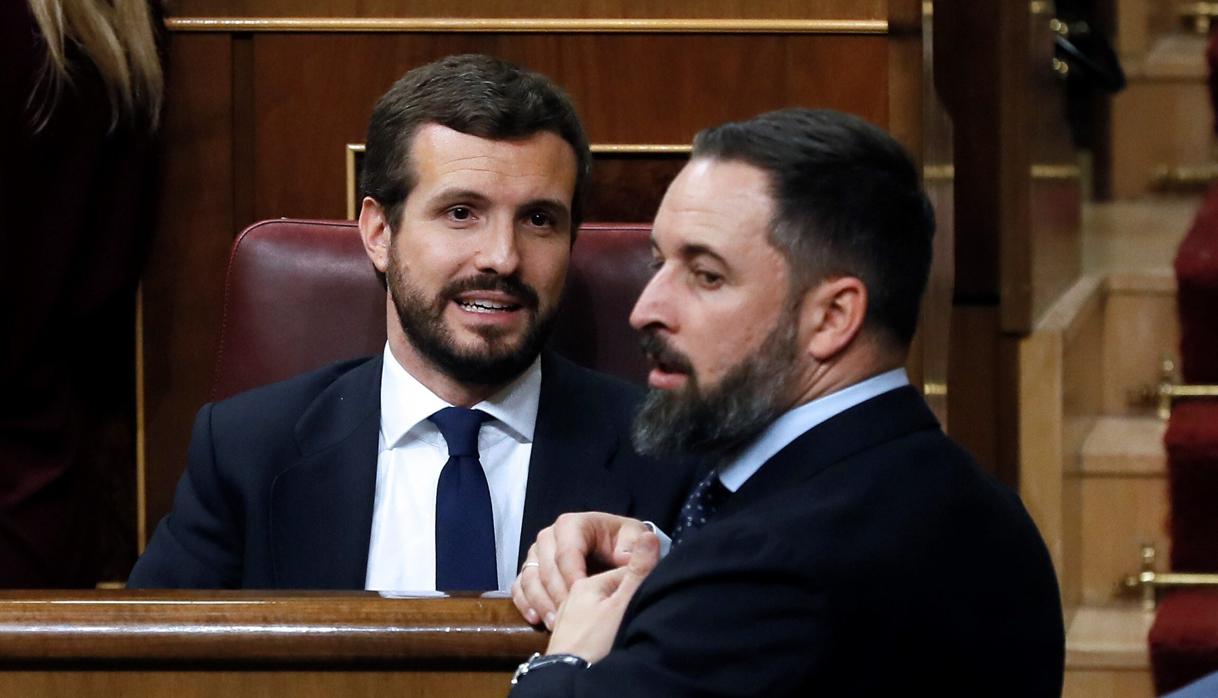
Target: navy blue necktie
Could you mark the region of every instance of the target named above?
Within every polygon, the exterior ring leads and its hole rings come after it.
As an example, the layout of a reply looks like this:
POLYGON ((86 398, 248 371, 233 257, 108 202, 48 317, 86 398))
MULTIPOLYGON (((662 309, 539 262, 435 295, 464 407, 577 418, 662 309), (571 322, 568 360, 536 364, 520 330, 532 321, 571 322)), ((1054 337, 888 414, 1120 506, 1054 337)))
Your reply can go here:
POLYGON ((708 475, 696 485, 683 506, 672 536, 672 546, 679 544, 692 533, 704 525, 730 495, 730 491, 724 486, 719 478, 717 470, 712 469, 708 475))
POLYGON ((441 472, 437 488, 436 511, 436 589, 443 591, 484 591, 498 589, 494 525, 489 487, 478 456, 478 436, 481 424, 488 416, 484 412, 449 406, 428 417, 439 429, 448 445, 449 458, 441 472))

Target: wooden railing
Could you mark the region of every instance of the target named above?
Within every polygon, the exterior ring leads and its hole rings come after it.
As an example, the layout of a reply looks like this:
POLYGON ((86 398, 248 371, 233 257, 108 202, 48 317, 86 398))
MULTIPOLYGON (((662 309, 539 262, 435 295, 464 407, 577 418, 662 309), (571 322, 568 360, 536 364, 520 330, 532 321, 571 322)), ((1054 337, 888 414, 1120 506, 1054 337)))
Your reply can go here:
POLYGON ((524 657, 543 648, 547 637, 524 623, 508 600, 471 597, 441 598, 389 598, 366 592, 193 592, 145 591, 45 592, 0 592, 0 695, 81 697, 86 696, 170 696, 174 698, 245 695, 274 696, 501 696, 507 694, 510 672, 524 657))

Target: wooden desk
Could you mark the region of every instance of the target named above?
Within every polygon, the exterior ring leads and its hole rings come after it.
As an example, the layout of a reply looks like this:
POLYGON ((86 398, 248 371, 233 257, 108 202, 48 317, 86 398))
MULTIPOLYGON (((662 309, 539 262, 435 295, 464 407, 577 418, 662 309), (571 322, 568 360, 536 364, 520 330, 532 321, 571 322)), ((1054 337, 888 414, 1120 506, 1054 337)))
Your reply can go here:
POLYGON ((0 696, 87 698, 162 696, 177 698, 249 696, 281 697, 359 696, 505 696, 511 671, 528 655, 544 648, 547 636, 524 624, 508 599, 456 598, 386 598, 371 592, 212 592, 146 591, 0 592, 0 696))

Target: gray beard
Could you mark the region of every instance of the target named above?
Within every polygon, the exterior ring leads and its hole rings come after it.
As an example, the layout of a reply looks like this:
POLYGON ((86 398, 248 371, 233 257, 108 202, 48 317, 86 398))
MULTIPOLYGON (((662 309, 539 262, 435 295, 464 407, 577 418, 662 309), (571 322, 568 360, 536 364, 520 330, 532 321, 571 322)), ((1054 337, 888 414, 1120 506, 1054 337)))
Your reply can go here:
POLYGON ((689 373, 687 384, 681 389, 669 391, 653 390, 649 391, 633 423, 632 438, 638 453, 657 457, 684 453, 704 455, 730 455, 755 438, 788 408, 788 396, 798 371, 795 313, 784 313, 758 350, 730 369, 716 387, 703 393, 693 372, 689 373))

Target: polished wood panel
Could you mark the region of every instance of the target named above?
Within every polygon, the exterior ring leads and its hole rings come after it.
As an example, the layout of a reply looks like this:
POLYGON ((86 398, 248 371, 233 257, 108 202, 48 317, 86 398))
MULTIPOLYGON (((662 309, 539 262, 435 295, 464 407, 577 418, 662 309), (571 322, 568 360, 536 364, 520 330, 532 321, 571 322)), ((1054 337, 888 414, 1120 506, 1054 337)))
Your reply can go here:
POLYGON ((1136 574, 1140 567, 1141 545, 1150 544, 1165 553, 1169 549, 1167 481, 1165 477, 1152 475, 1089 475, 1081 480, 1082 505, 1082 536, 1086 544, 1082 549, 1082 603, 1099 604, 1110 603, 1124 594, 1120 583, 1127 575, 1136 574))
POLYGON ((734 18, 757 19, 806 18, 847 18, 884 19, 887 3, 882 0, 819 0, 815 2, 797 2, 790 0, 671 0, 660 3, 641 3, 618 0, 568 0, 558 3, 535 0, 480 0, 455 3, 448 0, 423 0, 407 3, 390 0, 311 0, 303 3, 296 0, 177 0, 170 8, 170 16, 293 17, 470 17, 669 18, 734 18))
POLYGON ((335 698, 433 698, 437 696, 459 696, 463 698, 496 698, 508 695, 512 671, 479 672, 429 670, 395 671, 347 670, 330 672, 302 670, 211 670, 203 671, 113 670, 90 668, 67 671, 0 671, 0 695, 24 698, 116 698, 231 698, 235 696, 255 698, 335 698))
POLYGON ((1104 335, 1105 355, 1104 413, 1109 414, 1154 414, 1154 401, 1140 401, 1135 398, 1140 391, 1156 386, 1161 379, 1162 360, 1165 355, 1177 356, 1179 344, 1179 326, 1176 314, 1175 277, 1170 271, 1156 273, 1122 274, 1109 277, 1104 335))
POLYGON ((282 663, 340 665, 382 664, 413 665, 472 662, 481 667, 508 668, 544 645, 547 636, 525 623, 509 599, 471 596, 452 598, 389 598, 374 592, 326 592, 164 591, 42 592, 0 592, 0 665, 39 663, 106 661, 111 667, 121 664, 261 665, 282 663))
POLYGON ((185 447, 194 414, 207 395, 218 327, 225 260, 234 234, 233 205, 234 185, 231 38, 227 35, 170 35, 166 101, 162 130, 164 155, 155 235, 143 284, 146 457, 145 479, 147 500, 140 509, 148 531, 169 508, 170 499, 185 460, 185 447))
POLYGON ((827 106, 860 114, 882 125, 888 121, 885 41, 884 37, 802 36, 578 35, 309 35, 275 34, 254 36, 255 110, 255 220, 280 216, 344 218, 345 144, 362 142, 373 103, 404 71, 445 55, 462 52, 488 52, 542 71, 568 90, 578 106, 591 141, 609 143, 688 143, 700 128, 783 106, 827 106))
POLYGON ((109 592, 0 592, 0 694, 28 696, 221 696, 242 695, 345 696, 506 695, 511 670, 527 656, 544 648, 548 635, 525 624, 509 600, 473 597, 443 598, 387 598, 372 592, 326 593, 113 591, 109 592))
POLYGON ((396 18, 385 17, 369 18, 249 17, 180 17, 167 20, 166 25, 171 31, 260 33, 265 32, 360 32, 493 33, 502 34, 525 33, 581 33, 604 34, 612 33, 739 34, 886 34, 889 24, 882 20, 848 19, 588 19, 554 18, 458 18, 446 17, 396 18))

